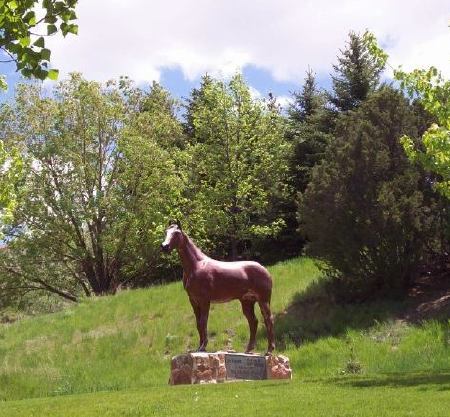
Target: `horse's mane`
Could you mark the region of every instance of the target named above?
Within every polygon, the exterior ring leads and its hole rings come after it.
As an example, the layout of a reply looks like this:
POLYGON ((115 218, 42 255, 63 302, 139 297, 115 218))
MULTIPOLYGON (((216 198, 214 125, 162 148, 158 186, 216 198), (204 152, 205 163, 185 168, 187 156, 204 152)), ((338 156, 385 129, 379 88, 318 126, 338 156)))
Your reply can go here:
POLYGON ((195 244, 191 238, 185 233, 183 231, 183 234, 186 240, 186 248, 192 258, 196 259, 198 261, 205 260, 203 259, 208 258, 195 244))

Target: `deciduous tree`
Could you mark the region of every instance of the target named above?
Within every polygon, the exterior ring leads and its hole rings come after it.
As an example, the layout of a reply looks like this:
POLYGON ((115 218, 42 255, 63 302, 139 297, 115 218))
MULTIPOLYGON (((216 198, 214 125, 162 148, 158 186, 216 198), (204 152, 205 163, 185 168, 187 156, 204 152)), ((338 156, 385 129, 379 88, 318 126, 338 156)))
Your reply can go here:
POLYGON ((208 234, 223 242, 223 250, 229 253, 232 260, 237 257, 242 243, 260 236, 276 234, 283 225, 281 216, 272 210, 275 199, 284 191, 287 168, 286 157, 289 145, 284 141, 284 122, 277 110, 269 106, 264 102, 252 98, 248 87, 240 75, 236 75, 229 82, 210 80, 203 85, 201 99, 195 100, 195 104, 192 108, 193 144, 190 148, 191 183, 195 190, 195 198, 203 208, 208 234))
MULTIPOLYGON (((47 78, 56 79, 58 75, 58 70, 49 68, 51 52, 46 46, 45 37, 60 32, 64 37, 69 33, 77 34, 78 26, 73 22, 76 18, 75 9, 78 0, 0 0, 0 17, 1 25, 0 48, 4 53, 3 62, 15 62, 18 71, 27 77, 33 76, 42 80, 47 78)), ((1 87, 6 88, 6 81, 2 78, 1 87)))
POLYGON ((75 301, 83 291, 86 295, 112 293, 121 285, 129 285, 136 281, 149 282, 157 276, 156 272, 160 266, 159 243, 165 223, 182 191, 171 153, 165 141, 181 133, 181 126, 169 109, 154 104, 163 92, 155 86, 147 93, 133 87, 127 82, 118 87, 113 83, 103 86, 95 82, 88 82, 75 73, 70 79, 59 84, 51 98, 41 96, 38 86, 23 85, 19 87, 16 102, 8 111, 13 115, 2 127, 2 135, 8 144, 20 149, 26 165, 24 179, 13 214, 13 220, 6 229, 8 244, 0 257, 0 285, 3 291, 49 291, 75 301))

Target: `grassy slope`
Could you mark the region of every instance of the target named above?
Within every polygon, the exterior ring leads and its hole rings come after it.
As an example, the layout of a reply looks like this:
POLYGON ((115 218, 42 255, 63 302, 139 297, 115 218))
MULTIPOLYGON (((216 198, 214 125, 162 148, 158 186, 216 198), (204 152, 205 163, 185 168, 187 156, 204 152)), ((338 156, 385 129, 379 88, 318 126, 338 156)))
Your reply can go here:
MULTIPOLYGON (((310 415, 320 414, 339 415, 355 411, 355 405, 362 401, 367 411, 381 399, 392 411, 399 398, 417 408, 417 403, 431 403, 427 409, 438 415, 443 405, 442 398, 450 388, 450 335, 448 323, 431 322, 415 327, 390 319, 403 305, 388 302, 362 306, 340 307, 327 303, 317 295, 314 282, 320 275, 310 259, 296 259, 270 268, 275 280, 273 310, 278 316, 276 321, 278 345, 291 359, 295 375, 293 384, 274 385, 270 382, 206 387, 166 388, 170 356, 197 346, 197 334, 190 306, 180 283, 143 290, 124 292, 116 296, 88 300, 68 310, 55 314, 32 318, 0 328, 0 401, 37 397, 58 396, 54 398, 0 403, 0 415, 27 415, 26 410, 38 410, 36 415, 47 415, 48 408, 65 410, 56 415, 86 415, 94 409, 105 415, 163 415, 181 412, 186 400, 190 405, 189 410, 214 408, 222 395, 227 403, 222 415, 227 415, 243 405, 237 399, 260 395, 259 405, 248 409, 250 416, 260 405, 269 410, 281 401, 285 415, 295 414, 300 404, 315 404, 310 415), (130 390, 121 392, 59 397, 64 394, 78 394, 100 391, 130 390), (341 374, 360 369, 362 374, 356 377, 341 374), (196 401, 193 396, 195 392, 203 393, 196 401)), ((239 302, 213 306, 209 322, 210 350, 232 347, 238 351, 244 348, 248 335, 247 324, 240 311, 239 302)), ((258 350, 265 351, 264 331, 259 332, 258 350)), ((389 415, 404 415, 398 412, 389 415)))

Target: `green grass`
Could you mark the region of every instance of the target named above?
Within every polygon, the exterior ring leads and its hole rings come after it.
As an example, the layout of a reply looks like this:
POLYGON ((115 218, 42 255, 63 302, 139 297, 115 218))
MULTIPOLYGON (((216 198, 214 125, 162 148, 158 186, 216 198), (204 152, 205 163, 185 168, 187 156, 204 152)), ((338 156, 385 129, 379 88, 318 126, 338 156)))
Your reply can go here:
POLYGON ((213 416, 218 415, 222 417, 251 416, 335 416, 412 417, 447 417, 450 404, 450 373, 438 376, 432 377, 420 375, 396 376, 381 378, 369 378, 353 377, 334 380, 303 380, 297 377, 293 382, 273 381, 212 385, 182 386, 172 387, 162 386, 145 389, 73 395, 58 397, 7 402, 0 405, 0 417, 52 416, 83 417, 98 416, 106 417, 119 416, 123 417, 166 416, 213 416))
MULTIPOLYGON (((270 268, 275 281, 272 304, 275 315, 278 351, 290 357, 295 377, 294 382, 277 384, 272 382, 217 385, 213 387, 167 387, 170 357, 196 347, 198 338, 190 305, 180 282, 148 289, 125 291, 115 296, 90 299, 62 312, 24 319, 13 324, 0 326, 0 402, 0 416, 29 415, 124 415, 137 416, 177 414, 189 409, 193 415, 207 415, 221 404, 221 416, 248 409, 248 415, 254 415, 258 407, 269 410, 266 414, 277 415, 280 405, 284 415, 297 415, 300 408, 314 415, 375 415, 378 400, 395 412, 376 415, 439 415, 444 394, 449 397, 450 345, 449 320, 431 321, 414 326, 395 319, 397 313, 406 307, 404 303, 386 300, 358 306, 339 306, 332 302, 321 287, 320 273, 310 259, 300 258, 278 264, 270 268), (394 407, 402 398, 408 406, 402 409, 394 407), (430 414, 424 412, 426 402, 434 412, 430 414), (406 414, 409 405, 416 407, 413 414, 406 414), (366 412, 357 414, 363 402, 366 412), (193 397, 195 392, 202 393, 197 400, 193 397), (250 406, 241 405, 247 398, 250 406)), ((209 351, 227 348, 242 350, 247 343, 248 329, 238 302, 212 306, 209 325, 209 351)), ((262 352, 266 349, 265 332, 261 325, 258 334, 258 350, 262 352)))

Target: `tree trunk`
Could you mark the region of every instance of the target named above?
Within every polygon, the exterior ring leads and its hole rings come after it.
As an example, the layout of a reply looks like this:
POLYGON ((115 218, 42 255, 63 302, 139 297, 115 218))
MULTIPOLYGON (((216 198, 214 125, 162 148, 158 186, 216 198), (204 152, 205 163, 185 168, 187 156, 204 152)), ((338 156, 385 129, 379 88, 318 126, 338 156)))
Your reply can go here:
POLYGON ((231 261, 236 261, 238 256, 238 243, 235 237, 233 236, 231 239, 231 261))

